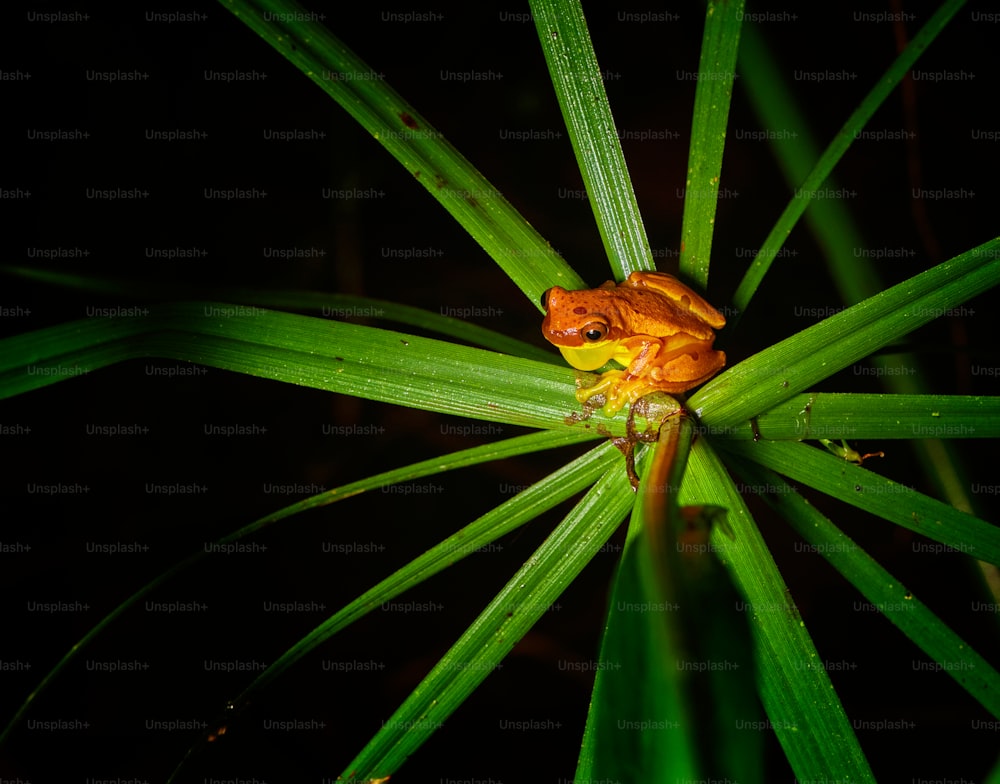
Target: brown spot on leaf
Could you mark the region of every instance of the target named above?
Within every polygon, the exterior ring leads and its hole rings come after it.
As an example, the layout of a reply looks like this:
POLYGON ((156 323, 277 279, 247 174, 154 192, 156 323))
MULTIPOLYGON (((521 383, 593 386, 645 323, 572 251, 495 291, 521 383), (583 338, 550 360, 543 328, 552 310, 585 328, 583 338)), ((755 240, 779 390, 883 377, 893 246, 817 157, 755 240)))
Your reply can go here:
POLYGON ((420 127, 418 123, 411 115, 406 112, 402 112, 399 116, 404 125, 412 129, 417 129, 420 127))

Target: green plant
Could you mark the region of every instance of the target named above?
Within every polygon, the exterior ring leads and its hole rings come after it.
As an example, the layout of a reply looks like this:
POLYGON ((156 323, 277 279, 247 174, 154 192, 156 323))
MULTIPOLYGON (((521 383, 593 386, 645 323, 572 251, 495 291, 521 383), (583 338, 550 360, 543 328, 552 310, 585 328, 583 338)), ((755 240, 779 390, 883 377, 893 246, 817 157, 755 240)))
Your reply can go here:
MULTIPOLYGON (((969 554, 996 563, 1000 542, 995 527, 799 440, 823 437, 878 441, 907 437, 943 418, 976 428, 976 436, 996 436, 997 398, 910 394, 897 397, 813 393, 816 385, 997 283, 995 239, 914 276, 824 321, 734 365, 690 397, 685 405, 698 417, 702 436, 693 447, 680 492, 680 502, 715 505, 728 511, 711 540, 749 607, 761 608, 753 621, 761 698, 797 777, 871 780, 867 762, 823 668, 808 666, 818 655, 755 523, 728 471, 769 490, 764 497, 871 602, 881 607, 934 661, 953 672, 975 670, 976 681, 962 684, 997 717, 997 677, 991 666, 785 483, 782 475, 969 554)), ((572 395, 576 375, 533 346, 394 304, 342 296, 270 295, 226 291, 228 301, 383 310, 385 317, 503 351, 502 355, 418 336, 267 311, 176 303, 153 307, 151 316, 60 325, 8 340, 1 380, 5 397, 47 385, 54 376, 26 369, 98 368, 132 357, 170 357, 379 401, 543 430, 372 477, 298 503, 219 540, 227 546, 291 514, 368 490, 488 459, 625 434, 626 415, 580 417, 572 395)), ((594 557, 635 504, 617 452, 604 442, 403 567, 325 621, 264 671, 235 701, 240 706, 321 643, 374 607, 592 485, 594 489, 573 510, 354 762, 344 768, 364 779, 391 774, 475 688, 594 557)), ((548 286, 584 287, 584 282, 477 172, 436 134, 427 119, 393 93, 341 44, 286 4, 237 7, 242 18, 343 103, 463 225, 533 303, 548 286), (323 69, 346 78, 322 80, 323 69)), ((537 3, 532 9, 615 277, 654 266, 581 15, 572 4, 537 3)), ((681 269, 693 282, 707 284, 731 79, 699 81, 688 189, 704 197, 685 200, 681 269)), ((697 756, 678 767, 655 748, 639 759, 598 751, 599 722, 586 736, 580 774, 598 778, 630 765, 692 777, 706 772, 697 756)), ((711 5, 700 70, 732 74, 740 32, 740 8, 711 5)), ((667 602, 655 563, 649 577, 642 519, 637 518, 615 589, 650 602, 667 602)), ((634 613, 610 622, 625 625, 605 642, 624 651, 649 645, 651 661, 670 648, 634 613)), ((808 198, 795 199, 771 235, 782 239, 808 198)), ((911 53, 924 47, 959 4, 951 3, 925 31, 911 53)), ((840 139, 848 138, 878 106, 879 95, 863 104, 840 139)), ((815 188, 824 181, 838 158, 833 152, 815 168, 815 188)), ((755 287, 750 274, 736 295, 740 317, 755 287)), ((136 603, 177 573, 171 570, 130 600, 136 603)), ((699 592, 705 582, 695 574, 676 589, 699 592)), ((769 238, 761 258, 775 259, 781 242, 769 238)), ((683 693, 659 711, 689 710, 683 693)), ((736 629, 715 650, 740 646, 736 629)), ((829 231, 844 234, 837 217, 824 221, 829 231)), ((695 724, 699 743, 710 729, 695 724)), ((96 628, 115 622, 125 605, 96 628)), ((903 54, 895 78, 909 67, 903 54)), ((856 268, 840 277, 856 283, 856 268)), ((664 688, 684 689, 672 677, 664 688)))

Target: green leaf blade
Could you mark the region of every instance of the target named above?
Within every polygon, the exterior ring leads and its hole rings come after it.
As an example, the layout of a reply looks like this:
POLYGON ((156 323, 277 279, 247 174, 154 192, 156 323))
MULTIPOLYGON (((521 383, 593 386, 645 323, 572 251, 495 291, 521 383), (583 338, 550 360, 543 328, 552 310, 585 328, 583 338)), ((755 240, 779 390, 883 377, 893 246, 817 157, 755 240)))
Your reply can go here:
POLYGON ((748 33, 744 55, 741 60, 751 100, 767 126, 797 133, 803 143, 799 145, 774 144, 774 150, 795 194, 771 230, 734 296, 734 305, 740 314, 745 311, 753 295, 787 238, 807 207, 813 215, 809 222, 817 231, 834 264, 835 278, 845 300, 850 303, 858 301, 876 289, 874 276, 866 265, 858 264, 850 251, 863 245, 841 205, 829 199, 816 200, 815 196, 854 140, 906 73, 964 4, 966 0, 947 0, 934 13, 876 83, 816 160, 815 147, 804 123, 794 110, 796 102, 787 90, 760 37, 752 30, 748 33))
POLYGON ((572 289, 586 287, 578 275, 475 167, 445 139, 437 129, 349 48, 294 0, 220 0, 223 4, 338 103, 381 144, 458 221, 539 309, 541 293, 556 284, 572 289))
POLYGON ((693 115, 682 224, 680 266, 682 273, 703 288, 707 287, 711 249, 714 231, 723 155, 745 2, 721 2, 710 0, 707 5, 693 115))
POLYGON ((622 559, 617 571, 577 776, 578 780, 720 781, 738 780, 752 784, 763 780, 762 734, 744 729, 762 725, 756 689, 750 630, 740 597, 708 541, 713 521, 721 509, 702 507, 678 509, 677 490, 681 485, 694 423, 687 416, 669 416, 663 421, 651 459, 646 461, 622 559))
POLYGON ((382 604, 391 600, 476 551, 533 519, 588 487, 617 463, 617 454, 608 443, 574 460, 478 518, 396 571, 341 609, 292 646, 255 679, 241 694, 236 702, 243 704, 257 691, 272 682, 294 664, 331 637, 382 604))
POLYGON ((440 725, 495 667, 596 553, 618 526, 635 499, 623 472, 615 467, 605 474, 519 571, 494 598, 483 612, 354 760, 345 769, 344 776, 352 780, 378 778, 391 775, 440 725))
POLYGON ((726 451, 766 467, 780 474, 884 519, 930 538, 975 558, 1000 565, 1000 528, 847 461, 821 449, 794 442, 745 442, 730 441, 725 444, 726 451))
MULTIPOLYGON (((861 594, 978 701, 996 717, 1000 718, 1000 674, 903 585, 788 485, 777 474, 744 461, 739 461, 740 470, 750 481, 774 490, 764 495, 765 502, 781 513, 795 531, 859 590, 861 594)), ((802 662, 803 667, 815 666, 815 662, 802 662)))
POLYGON ((756 417, 756 433, 749 421, 742 427, 711 433, 722 439, 751 440, 758 436, 764 440, 805 440, 823 438, 854 440, 945 438, 950 439, 981 438, 1000 438, 1000 397, 992 396, 872 394, 860 393, 817 393, 793 396, 756 417))
POLYGON ((711 542, 723 562, 728 565, 736 585, 742 592, 754 635, 760 696, 773 728, 794 771, 799 780, 839 780, 869 783, 875 779, 825 669, 802 671, 801 662, 818 660, 818 653, 788 593, 787 587, 750 513, 720 460, 703 438, 695 443, 681 493, 682 504, 711 504, 728 509, 725 524, 714 527, 711 542))
POLYGON ((689 404, 706 426, 719 432, 743 426, 746 421, 868 355, 977 295, 1000 283, 1000 260, 995 252, 1000 248, 1000 239, 994 239, 828 318, 764 350, 715 377, 691 397, 689 404))
POLYGON ((382 329, 223 303, 181 303, 150 307, 148 316, 76 321, 0 341, 0 400, 118 362, 139 357, 170 358, 368 399, 491 421, 542 428, 571 426, 598 436, 599 425, 616 435, 624 432, 625 414, 620 412, 612 419, 597 411, 588 418, 582 415, 574 395, 576 374, 572 369, 382 329))
POLYGON ((609 261, 618 281, 624 280, 632 271, 656 269, 654 263, 610 108, 596 56, 594 52, 583 11, 578 0, 531 0, 531 7, 542 48, 609 261))

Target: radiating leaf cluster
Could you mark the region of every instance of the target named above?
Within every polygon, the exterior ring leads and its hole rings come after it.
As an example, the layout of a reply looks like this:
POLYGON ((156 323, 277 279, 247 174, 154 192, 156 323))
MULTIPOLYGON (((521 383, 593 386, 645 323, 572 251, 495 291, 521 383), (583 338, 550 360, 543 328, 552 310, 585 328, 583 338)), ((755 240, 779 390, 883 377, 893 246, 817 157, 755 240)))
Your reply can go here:
MULTIPOLYGON (((998 283, 1000 240, 993 240, 873 296, 732 366, 693 395, 687 405, 700 430, 685 466, 686 438, 647 454, 642 497, 670 487, 665 502, 640 509, 614 447, 604 442, 451 535, 406 566, 371 586, 297 642, 244 690, 235 707, 365 613, 560 503, 582 496, 545 541, 350 763, 343 774, 355 780, 384 780, 398 769, 486 678, 632 512, 628 546, 611 593, 616 602, 678 604, 678 617, 610 611, 601 660, 629 660, 623 677, 600 674, 577 773, 581 777, 700 777, 728 769, 726 759, 759 758, 758 752, 705 752, 710 724, 691 699, 690 681, 662 668, 683 649, 711 657, 739 642, 739 633, 721 631, 719 605, 739 600, 754 644, 752 676, 767 716, 799 780, 874 781, 853 729, 732 473, 754 486, 806 541, 923 650, 949 672, 972 671, 955 679, 1000 719, 1000 678, 987 662, 802 497, 789 479, 985 561, 1000 563, 998 528, 799 440, 820 438, 911 439, 950 432, 965 437, 997 437, 1000 407, 996 398, 810 394, 811 387, 998 283), (698 557, 680 562, 662 544, 676 541, 682 505, 725 509, 698 557), (644 731, 615 743, 608 734, 630 710, 679 724, 666 746, 644 731), (667 453, 679 457, 672 470, 659 473, 667 453)), ((17 395, 136 357, 165 357, 393 404, 490 421, 540 428, 543 432, 401 468, 299 502, 231 534, 224 542, 242 538, 306 509, 349 498, 380 484, 626 432, 626 416, 580 411, 573 395, 577 374, 547 360, 551 353, 392 303, 350 300, 336 295, 231 291, 234 302, 174 302, 152 306, 145 316, 77 321, 9 339, 0 343, 0 398, 17 395), (372 326, 334 322, 257 307, 309 308, 333 302, 348 307, 379 307, 384 318, 486 346, 486 350, 372 326)), ((548 286, 583 287, 580 278, 420 113, 380 79, 349 48, 290 0, 223 0, 225 5, 330 95, 429 190, 535 303, 548 286)), ((531 12, 615 276, 653 265, 582 9, 576 0, 535 0, 531 12)), ((733 70, 741 35, 742 3, 708 2, 700 71, 726 71, 729 79, 698 79, 687 188, 718 190, 733 70)), ((685 201, 682 266, 695 281, 706 282, 715 215, 715 197, 685 201)), ((845 129, 859 129, 960 3, 946 3, 847 122, 845 129)), ((198 562, 195 555, 156 578, 113 611, 71 650, 26 701, 0 740, 6 740, 36 696, 90 641, 140 598, 198 562)), ((763 247, 777 249, 810 199, 808 187, 779 220, 763 247)), ((840 138, 814 164, 804 184, 819 187, 847 147, 840 138)), ((735 711, 724 690, 706 690, 707 715, 751 715, 747 700, 735 711)), ((767 266, 754 264, 737 296, 743 309, 767 266)), ((82 287, 118 284, 50 275, 48 282, 82 287)), ((723 737, 718 748, 736 749, 745 738, 723 737)), ((763 781, 758 762, 740 780, 763 781)))

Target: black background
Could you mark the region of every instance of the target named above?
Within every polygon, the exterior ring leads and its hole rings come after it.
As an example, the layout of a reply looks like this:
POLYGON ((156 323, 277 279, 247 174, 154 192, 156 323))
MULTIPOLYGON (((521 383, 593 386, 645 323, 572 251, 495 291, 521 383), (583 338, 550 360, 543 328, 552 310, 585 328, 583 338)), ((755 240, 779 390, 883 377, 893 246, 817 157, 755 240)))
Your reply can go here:
MULTIPOLYGON (((427 308, 482 308, 481 324, 543 346, 537 310, 409 174, 327 97, 221 5, 104 9, 10 4, 2 12, 9 44, 0 55, 0 72, 31 75, 0 82, 6 114, 0 187, 32 194, 2 201, 6 264, 155 283, 165 299, 196 299, 220 286, 357 293, 427 308), (268 196, 248 201, 207 200, 205 188, 258 188, 268 196), (87 189, 143 188, 149 197, 126 201, 88 200, 87 189), (198 131, 203 139, 171 142, 147 140, 147 129, 198 131), (266 73, 262 81, 206 81, 206 70, 266 73), (148 22, 146 12, 204 12, 203 21, 148 22), (138 71, 148 78, 110 83, 87 79, 92 71, 138 71), (29 14, 61 10, 88 14, 86 21, 44 23, 29 14), (149 258, 148 248, 200 248, 200 258, 149 258), (265 140, 267 131, 320 131, 318 141, 265 140), (275 259, 273 248, 320 248, 318 259, 275 259), (41 141, 33 130, 81 130, 84 140, 41 141), (323 199, 323 188, 368 190, 370 198, 323 199), (88 254, 48 260, 34 249, 78 249, 88 254), (399 259, 400 249, 433 251, 428 258, 399 259)), ((0 716, 4 722, 71 645, 128 595, 195 549, 301 497, 270 494, 265 485, 312 484, 328 488, 411 462, 516 434, 519 430, 374 403, 215 370, 169 378, 156 373, 181 363, 137 359, 3 402, 2 542, 2 629, 0 661, 22 663, 0 671, 0 716), (197 484, 204 492, 168 498, 146 492, 148 484, 197 484), (264 427, 259 435, 226 438, 205 435, 209 425, 264 427), (88 427, 119 424, 147 428, 131 438, 88 434, 88 427), (32 602, 85 604, 83 611, 51 614, 29 611, 32 602), (60 483, 87 487, 76 495, 39 495, 28 487, 60 483), (141 553, 94 554, 94 544, 140 543, 141 553), (328 435, 330 426, 362 428, 363 435, 328 435)), ((328 614, 436 542, 567 460, 567 450, 432 478, 414 496, 375 492, 301 516, 253 538, 265 551, 212 558, 159 588, 151 600, 199 602, 205 611, 170 614, 133 609, 114 622, 33 706, 25 721, 86 721, 85 730, 53 732, 21 726, 0 753, 0 777, 36 782, 115 778, 159 781, 176 765, 200 733, 149 729, 149 721, 212 721, 253 676, 209 672, 206 661, 269 662, 328 614), (321 603, 326 612, 280 614, 261 611, 264 601, 321 603), (95 673, 90 662, 140 661, 138 672, 95 673), (367 549, 352 555, 324 551, 324 542, 367 549)), ((326 24, 444 133, 593 286, 610 275, 589 205, 568 193, 583 188, 531 23, 520 5, 433 6, 315 3, 326 24), (510 132, 562 131, 556 139, 513 141, 510 132), (500 76, 464 83, 441 75, 471 70, 500 76), (401 23, 406 12, 441 14, 436 21, 401 23)), ((229 725, 224 741, 196 754, 181 780, 313 781, 336 776, 558 521, 550 514, 402 597, 436 608, 422 613, 375 611, 302 663, 229 725), (315 731, 264 730, 264 721, 320 721, 315 731)), ((973 3, 918 62, 918 71, 965 72, 971 79, 912 82, 907 105, 897 90, 868 127, 916 132, 915 142, 859 140, 835 173, 869 248, 906 249, 905 257, 873 261, 887 286, 996 236, 996 44, 999 27, 980 17, 993 7, 973 3), (912 195, 916 170, 925 189, 965 189, 966 198, 923 200, 926 216, 918 226, 912 195)), ((908 730, 857 730, 877 776, 888 782, 923 776, 981 781, 998 742, 984 709, 945 674, 914 671, 924 656, 881 616, 858 609, 859 595, 762 508, 759 520, 825 661, 848 664, 831 674, 852 721, 912 721, 908 730)), ((591 680, 564 665, 595 660, 608 583, 621 543, 616 538, 503 664, 392 781, 560 781, 572 778, 591 680), (506 721, 558 722, 553 731, 510 732, 506 721)), ((703 11, 693 3, 670 7, 672 21, 638 23, 618 17, 663 7, 585 5, 618 127, 657 138, 622 142, 650 239, 660 269, 675 271, 692 100, 703 11)), ((897 35, 914 35, 933 4, 907 3, 912 22, 860 22, 853 14, 892 11, 875 3, 836 11, 751 4, 747 11, 795 14, 761 28, 821 143, 831 137, 896 54, 897 35), (856 75, 841 81, 805 82, 793 74, 823 69, 856 75)), ((739 83, 735 92, 714 246, 710 300, 723 307, 789 195, 767 145, 746 135, 759 130, 739 83)), ((992 613, 975 610, 975 578, 959 555, 921 551, 917 536, 823 498, 820 506, 996 665, 992 613)), ((815 322, 807 309, 840 306, 814 239, 800 226, 736 332, 721 336, 731 364, 815 322)), ((997 394, 997 295, 990 293, 909 336, 930 391, 946 394, 997 394)), ((144 296, 120 298, 45 286, 5 274, 0 285, 3 336, 85 318, 93 307, 146 305, 144 296)), ((932 491, 905 444, 857 444, 888 453, 873 468, 920 491, 932 491)), ((998 488, 992 442, 961 443, 972 488, 998 488)), ((880 391, 878 382, 849 368, 821 386, 826 391, 880 391)), ((794 780, 769 735, 769 782, 794 780)), ((996 496, 980 492, 981 515, 995 520, 996 496)))

